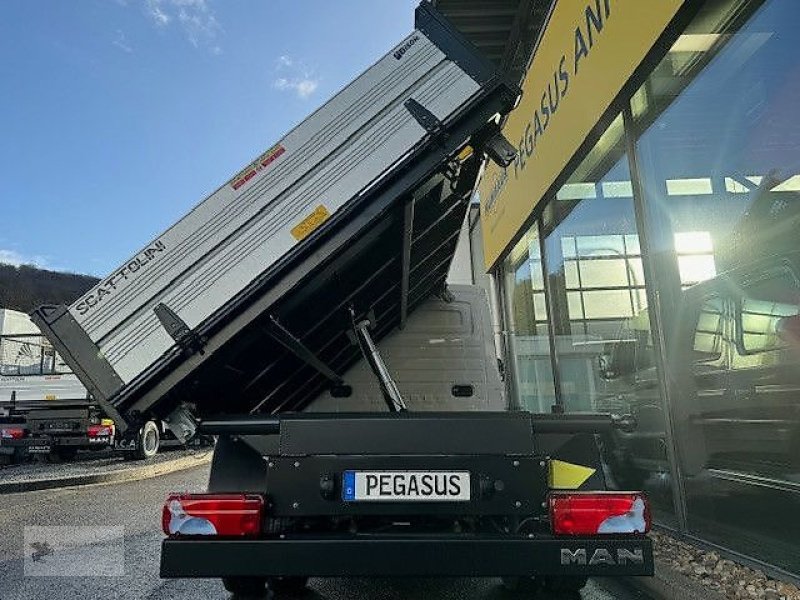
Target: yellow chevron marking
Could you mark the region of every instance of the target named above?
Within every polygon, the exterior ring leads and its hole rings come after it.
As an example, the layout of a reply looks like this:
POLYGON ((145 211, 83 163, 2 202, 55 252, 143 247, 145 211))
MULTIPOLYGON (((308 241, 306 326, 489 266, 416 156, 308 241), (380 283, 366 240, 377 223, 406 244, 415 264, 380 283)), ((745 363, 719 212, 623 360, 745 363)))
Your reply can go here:
POLYGON ((577 489, 589 478, 596 472, 596 469, 590 468, 583 466, 558 460, 550 460, 549 481, 549 487, 552 489, 577 489))

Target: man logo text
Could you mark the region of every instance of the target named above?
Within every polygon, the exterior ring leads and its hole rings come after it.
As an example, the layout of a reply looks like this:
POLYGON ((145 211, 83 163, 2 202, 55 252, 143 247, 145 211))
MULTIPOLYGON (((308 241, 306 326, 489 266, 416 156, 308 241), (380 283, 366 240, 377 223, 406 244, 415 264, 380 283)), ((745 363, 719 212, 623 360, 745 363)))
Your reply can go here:
POLYGON ((617 548, 616 553, 604 548, 597 548, 589 558, 586 548, 579 548, 573 551, 567 548, 561 548, 561 565, 568 565, 574 564, 582 566, 610 565, 644 564, 643 551, 639 548, 631 550, 623 548, 617 548))

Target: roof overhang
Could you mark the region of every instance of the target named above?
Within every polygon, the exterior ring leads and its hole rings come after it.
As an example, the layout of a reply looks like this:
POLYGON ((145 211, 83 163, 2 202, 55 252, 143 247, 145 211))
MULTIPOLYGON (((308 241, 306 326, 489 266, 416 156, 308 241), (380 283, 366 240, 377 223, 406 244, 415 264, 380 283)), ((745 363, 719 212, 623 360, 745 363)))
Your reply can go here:
POLYGON ((511 76, 516 82, 521 82, 527 69, 535 44, 544 25, 554 0, 430 0, 481 52, 503 71, 511 76))

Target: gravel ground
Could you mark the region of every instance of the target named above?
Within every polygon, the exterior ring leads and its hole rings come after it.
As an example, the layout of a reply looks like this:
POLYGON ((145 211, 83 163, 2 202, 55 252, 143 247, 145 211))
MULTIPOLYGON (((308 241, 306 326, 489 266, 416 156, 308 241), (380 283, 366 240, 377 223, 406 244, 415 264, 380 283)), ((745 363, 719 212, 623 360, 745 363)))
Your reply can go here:
POLYGON ((109 450, 94 452, 80 452, 74 461, 62 463, 50 463, 43 460, 16 465, 0 467, 0 479, 4 482, 17 482, 41 479, 51 479, 111 472, 157 464, 186 456, 197 455, 204 455, 213 450, 209 448, 194 448, 187 450, 180 448, 165 449, 149 461, 125 461, 122 453, 109 450))
POLYGON ((657 558, 671 568, 723 596, 732 599, 800 600, 800 589, 794 585, 772 579, 760 570, 753 569, 722 557, 717 552, 705 551, 686 543, 677 540, 658 530, 651 533, 654 540, 654 553, 657 558))

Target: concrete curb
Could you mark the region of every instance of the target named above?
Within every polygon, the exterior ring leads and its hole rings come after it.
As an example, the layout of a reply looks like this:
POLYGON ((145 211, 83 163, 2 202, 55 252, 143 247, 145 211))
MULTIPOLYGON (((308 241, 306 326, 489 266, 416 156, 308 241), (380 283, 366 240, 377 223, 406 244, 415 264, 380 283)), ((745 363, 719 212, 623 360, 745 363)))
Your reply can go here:
POLYGON ((655 559, 655 575, 651 577, 634 577, 628 578, 628 582, 633 586, 659 600, 725 600, 724 596, 674 570, 662 561, 655 559))
POLYGON ((57 478, 7 482, 0 482, 0 494, 9 494, 95 484, 114 483, 147 479, 211 463, 212 449, 195 455, 186 456, 153 464, 147 464, 109 471, 104 473, 95 473, 57 478))

